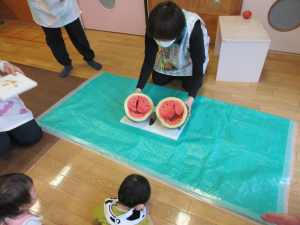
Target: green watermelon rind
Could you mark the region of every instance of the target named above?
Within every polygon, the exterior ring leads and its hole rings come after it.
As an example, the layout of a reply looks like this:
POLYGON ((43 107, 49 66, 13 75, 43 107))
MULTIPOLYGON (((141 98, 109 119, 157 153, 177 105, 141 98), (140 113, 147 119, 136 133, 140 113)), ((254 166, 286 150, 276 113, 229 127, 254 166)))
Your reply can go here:
POLYGON ((179 99, 181 98, 172 97, 168 97, 161 100, 156 107, 156 113, 157 117, 164 127, 171 129, 177 129, 183 126, 187 120, 188 118, 189 112, 187 107, 183 100, 179 99), (162 103, 167 100, 171 100, 180 101, 182 104, 184 109, 184 113, 183 118, 181 123, 175 126, 170 126, 169 124, 165 123, 163 119, 159 116, 159 108, 162 103))
POLYGON ((133 93, 131 94, 125 99, 124 104, 124 108, 125 114, 131 121, 136 122, 141 122, 147 120, 147 118, 151 115, 154 110, 154 106, 153 102, 151 98, 145 94, 141 93, 133 93), (130 114, 128 112, 127 101, 128 101, 130 97, 135 96, 133 95, 137 95, 145 97, 150 101, 152 106, 151 111, 142 118, 136 119, 130 116, 130 114))

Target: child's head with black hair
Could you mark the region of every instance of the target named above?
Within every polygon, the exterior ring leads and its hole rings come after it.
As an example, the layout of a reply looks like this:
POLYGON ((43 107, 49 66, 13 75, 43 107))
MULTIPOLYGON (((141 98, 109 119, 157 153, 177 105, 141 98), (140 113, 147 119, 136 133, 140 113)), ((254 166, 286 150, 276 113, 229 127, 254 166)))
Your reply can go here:
POLYGON ((133 208, 139 205, 141 206, 136 208, 138 210, 144 206, 148 201, 150 198, 151 193, 151 189, 150 185, 148 181, 145 177, 142 176, 137 174, 132 174, 128 176, 124 179, 124 180, 120 186, 118 193, 118 199, 120 204, 129 208, 133 208))
POLYGON ((24 174, 18 173, 13 173, 0 176, 0 224, 5 222, 5 218, 13 218, 22 214, 28 210, 32 206, 33 206, 37 199, 36 191, 33 185, 33 182, 31 178, 24 174))
POLYGON ((166 41, 173 40, 180 37, 186 25, 186 20, 183 12, 174 2, 170 1, 166 1, 159 4, 154 8, 150 14, 147 24, 147 32, 149 36, 157 40, 166 41))

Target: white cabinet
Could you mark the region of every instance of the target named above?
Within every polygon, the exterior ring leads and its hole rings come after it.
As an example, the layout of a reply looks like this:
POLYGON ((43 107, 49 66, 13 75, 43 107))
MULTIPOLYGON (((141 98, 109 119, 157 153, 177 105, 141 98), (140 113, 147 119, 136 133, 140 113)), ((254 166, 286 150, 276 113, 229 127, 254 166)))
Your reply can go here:
POLYGON ((258 82, 260 77, 269 47, 271 41, 258 16, 254 16, 248 19, 245 19, 241 16, 220 16, 219 19, 215 47, 215 54, 220 54, 216 80, 219 81, 252 82, 258 82))

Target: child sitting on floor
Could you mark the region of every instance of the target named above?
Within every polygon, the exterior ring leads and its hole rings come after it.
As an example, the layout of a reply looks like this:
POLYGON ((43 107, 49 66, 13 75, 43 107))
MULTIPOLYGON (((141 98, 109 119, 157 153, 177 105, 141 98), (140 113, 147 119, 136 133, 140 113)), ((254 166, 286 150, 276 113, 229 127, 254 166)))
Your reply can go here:
POLYGON ((26 175, 19 173, 11 173, 11 174, 0 175, 0 225, 39 225, 43 224, 39 221, 44 217, 36 215, 29 212, 29 208, 33 206, 37 199, 37 195, 33 183, 32 179, 26 175))
POLYGON ((120 187, 118 191, 118 199, 114 198, 110 198, 106 199, 104 205, 101 205, 96 208, 93 214, 92 222, 96 225, 100 224, 103 225, 110 225, 114 224, 123 225, 132 225, 136 224, 145 225, 153 225, 149 212, 150 212, 150 207, 147 203, 150 197, 151 193, 151 188, 149 183, 147 179, 140 175, 135 174, 131 174, 125 178, 120 187))

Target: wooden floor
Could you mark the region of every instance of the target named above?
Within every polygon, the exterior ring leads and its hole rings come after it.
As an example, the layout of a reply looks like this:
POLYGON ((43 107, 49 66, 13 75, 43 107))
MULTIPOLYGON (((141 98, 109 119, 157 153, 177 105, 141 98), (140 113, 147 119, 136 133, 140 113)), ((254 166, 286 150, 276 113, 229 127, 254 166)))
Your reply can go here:
MULTIPOLYGON (((33 178, 38 194, 38 202, 33 206, 32 211, 44 215, 43 223, 48 225, 57 224, 81 225, 89 224, 94 209, 97 205, 102 204, 104 199, 108 197, 117 197, 117 189, 122 180, 133 171, 117 163, 108 161, 103 156, 63 140, 60 140, 27 174, 33 178)), ((198 94, 207 97, 246 107, 290 119, 300 124, 300 55, 269 52, 265 64, 261 78, 259 83, 244 83, 216 82, 216 76, 218 56, 213 54, 213 45, 210 50, 210 61, 204 79, 204 83, 198 94)), ((150 200, 151 210, 151 215, 155 223, 161 225, 178 224, 182 225, 201 224, 251 224, 249 222, 210 206, 154 180, 150 179, 153 192, 150 200)), ((0 59, 11 61, 57 72, 62 71, 62 66, 57 63, 47 45, 41 27, 33 23, 7 20, 4 24, 0 25, 0 59)), ((95 60, 103 65, 102 71, 137 79, 142 65, 144 52, 144 37, 90 30, 86 30, 87 37, 96 55, 95 60)), ((289 208, 289 214, 300 214, 300 136, 298 131, 295 159, 294 176, 290 189, 289 208)), ((89 78, 99 73, 86 64, 81 55, 75 49, 64 31, 65 42, 74 66, 71 75, 85 78, 89 78)), ((182 90, 179 82, 175 82, 168 86, 182 90)))

